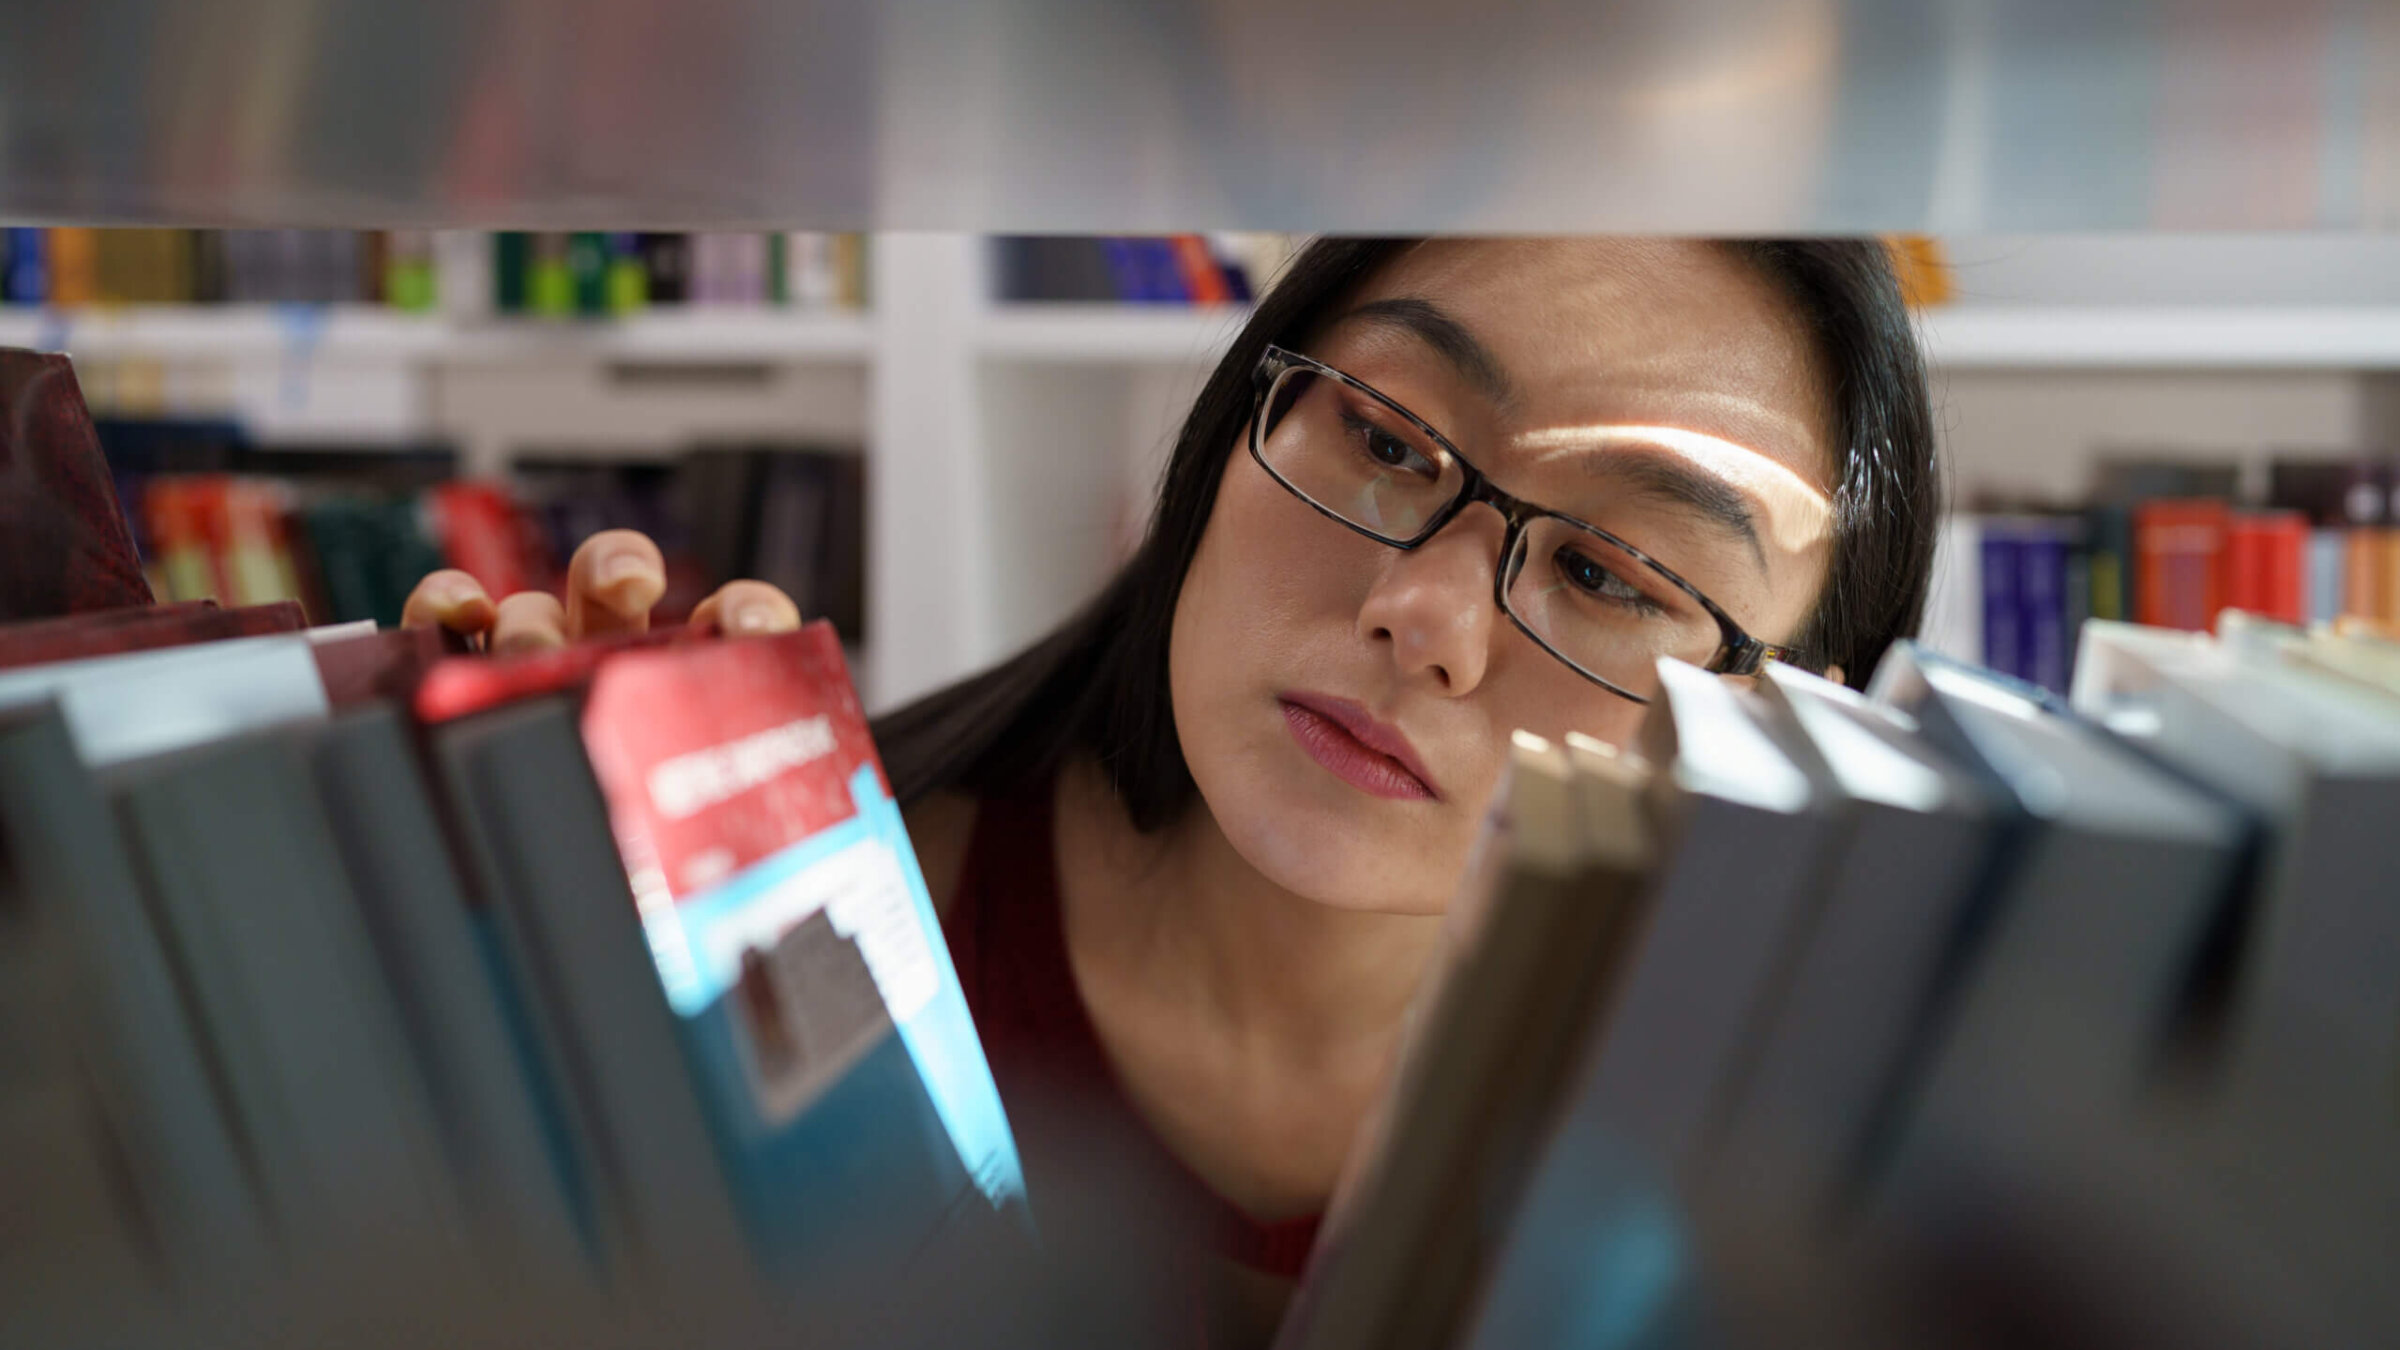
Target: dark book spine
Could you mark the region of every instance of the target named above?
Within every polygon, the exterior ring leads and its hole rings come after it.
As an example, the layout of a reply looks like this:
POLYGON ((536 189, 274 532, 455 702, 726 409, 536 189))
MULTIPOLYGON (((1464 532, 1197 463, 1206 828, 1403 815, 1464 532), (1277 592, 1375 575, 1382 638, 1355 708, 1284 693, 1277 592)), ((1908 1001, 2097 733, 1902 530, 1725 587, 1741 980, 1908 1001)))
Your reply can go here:
POLYGON ((215 304, 224 302, 228 297, 227 260, 225 246, 225 232, 213 230, 196 230, 189 233, 191 286, 193 303, 215 304))
POLYGON ((493 263, 494 308, 502 314, 521 314, 530 310, 531 236, 525 232, 503 231, 493 236, 493 263))
POLYGON ((638 235, 638 246, 645 282, 648 302, 655 304, 681 304, 690 298, 691 242, 687 234, 654 232, 638 235))

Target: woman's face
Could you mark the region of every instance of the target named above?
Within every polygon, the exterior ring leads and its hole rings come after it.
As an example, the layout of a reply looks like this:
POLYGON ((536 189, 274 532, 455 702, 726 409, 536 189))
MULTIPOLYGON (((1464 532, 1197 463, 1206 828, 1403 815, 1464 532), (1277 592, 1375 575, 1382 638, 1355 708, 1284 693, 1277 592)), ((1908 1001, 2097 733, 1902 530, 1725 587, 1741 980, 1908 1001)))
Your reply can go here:
MULTIPOLYGON (((1831 405, 1797 315, 1766 278, 1726 251, 1697 242, 1531 241, 1427 243, 1404 254, 1367 285, 1302 353, 1365 382, 1429 423, 1504 491, 1609 531, 1675 570, 1764 642, 1795 639, 1825 576, 1831 534, 1831 405)), ((1473 505, 1418 548, 1403 552, 1344 529, 1276 483, 1247 452, 1247 436, 1227 459, 1216 504, 1177 603, 1169 667, 1176 731, 1199 789, 1233 847, 1271 880, 1329 906, 1429 914, 1448 902, 1517 728, 1554 738, 1571 729, 1621 744, 1639 727, 1645 708, 1590 682, 1536 645, 1494 605, 1494 577, 1506 524, 1493 507, 1473 505)), ((1631 633, 1643 616, 1617 616, 1631 633)))

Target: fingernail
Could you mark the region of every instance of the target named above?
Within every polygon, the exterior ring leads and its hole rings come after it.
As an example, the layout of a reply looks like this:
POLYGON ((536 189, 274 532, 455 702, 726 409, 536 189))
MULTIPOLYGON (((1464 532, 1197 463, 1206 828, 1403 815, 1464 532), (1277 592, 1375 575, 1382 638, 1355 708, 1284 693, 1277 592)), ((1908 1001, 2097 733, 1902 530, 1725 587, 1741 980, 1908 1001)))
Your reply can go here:
POLYGON ((747 634, 765 633, 773 626, 775 619, 772 607, 760 604, 734 606, 727 616, 726 624, 729 631, 747 634))
POLYGON ((646 576, 650 570, 646 559, 635 553, 621 553, 602 560, 595 569, 596 584, 604 587, 616 585, 627 581, 646 576))
POLYGON ((480 588, 473 583, 463 579, 455 579, 435 585, 432 592, 432 600, 443 609, 450 609, 483 598, 480 588))

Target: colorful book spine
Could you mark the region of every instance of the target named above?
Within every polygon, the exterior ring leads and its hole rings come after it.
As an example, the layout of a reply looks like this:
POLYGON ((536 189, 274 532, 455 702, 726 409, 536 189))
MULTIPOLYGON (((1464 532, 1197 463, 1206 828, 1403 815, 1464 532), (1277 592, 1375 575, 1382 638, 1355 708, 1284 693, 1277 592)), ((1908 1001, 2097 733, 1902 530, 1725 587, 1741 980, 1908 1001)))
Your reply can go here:
POLYGON ((7 255, 4 269, 0 269, 0 302, 19 305, 40 305, 48 302, 50 297, 48 258, 49 254, 46 232, 40 228, 12 227, 7 230, 7 255))
POLYGON ((2036 521, 2023 525, 2017 557, 2019 646, 2024 664, 2019 676, 2063 695, 2067 691, 2073 640, 2066 581, 2069 538, 2066 529, 2058 522, 2036 521))
POLYGON ((600 232, 582 231, 568 236, 567 256, 573 294, 572 307, 576 316, 588 318, 603 316, 609 312, 609 250, 606 236, 600 232))
POLYGON ((2022 600, 2019 592, 2022 540, 1999 521, 1986 521, 1980 543, 1982 595, 1983 662, 1987 665, 2006 674, 2021 676, 2027 667, 2023 644, 2022 600))
POLYGON ((627 232, 615 232, 606 235, 606 307, 609 313, 619 315, 634 313, 646 308, 650 300, 648 277, 645 270, 639 235, 627 232))
POLYGON ((99 299, 100 289, 99 279, 98 232, 87 228, 56 228, 48 232, 48 302, 57 307, 77 307, 90 305, 99 299))
POLYGON ((434 241, 430 231, 400 230, 384 235, 382 275, 384 302, 397 309, 410 312, 432 312, 439 302, 434 241))
POLYGON ((568 234, 543 231, 532 236, 527 268, 527 301, 530 312, 540 317, 559 318, 571 316, 575 312, 576 287, 568 234))
POLYGON ((2221 500, 2167 500, 2144 502, 2133 511, 2136 559, 2136 621, 2147 625, 2207 632, 2223 604, 2221 577, 2228 508, 2221 500))

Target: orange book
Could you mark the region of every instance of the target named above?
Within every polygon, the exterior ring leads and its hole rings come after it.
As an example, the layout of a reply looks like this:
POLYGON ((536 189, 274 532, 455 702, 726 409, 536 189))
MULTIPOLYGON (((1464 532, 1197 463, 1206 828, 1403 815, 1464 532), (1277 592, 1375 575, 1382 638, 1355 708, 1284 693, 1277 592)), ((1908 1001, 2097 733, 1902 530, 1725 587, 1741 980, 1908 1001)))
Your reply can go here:
POLYGON ((89 306, 100 298, 98 231, 87 228, 54 228, 48 231, 49 301, 55 307, 89 306))
POLYGON ((207 535, 206 508, 201 481, 191 477, 165 476, 150 480, 143 489, 141 506, 152 556, 160 576, 159 592, 172 601, 219 601, 224 594, 217 576, 207 535))
POLYGON ((2376 598, 2379 605, 2373 615, 2387 625, 2400 625, 2400 527, 2387 526, 2371 532, 2377 537, 2377 553, 2381 574, 2376 598))
POLYGON ((2222 576, 2229 512, 2224 501, 2209 499, 2145 501, 2134 509, 2133 534, 2136 559, 2135 620, 2143 625, 2207 631, 2224 602, 2222 576))
POLYGON ((2386 611, 2382 594, 2385 578, 2383 531, 2367 527, 2353 527, 2345 532, 2343 614, 2360 618, 2377 619, 2386 611))

